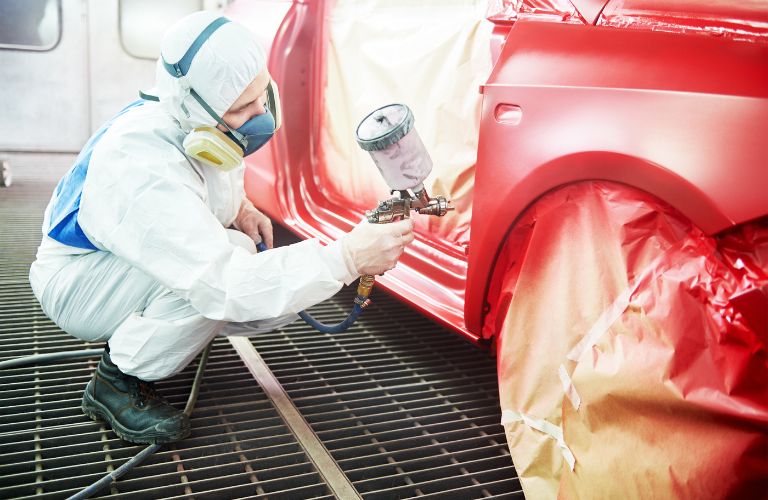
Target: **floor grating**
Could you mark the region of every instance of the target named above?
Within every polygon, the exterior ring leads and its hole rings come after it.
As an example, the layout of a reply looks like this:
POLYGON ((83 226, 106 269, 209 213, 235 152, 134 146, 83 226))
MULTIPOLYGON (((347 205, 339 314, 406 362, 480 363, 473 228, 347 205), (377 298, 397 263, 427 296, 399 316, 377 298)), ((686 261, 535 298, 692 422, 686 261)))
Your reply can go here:
MULTIPOLYGON (((321 334, 298 322, 252 339, 252 343, 310 427, 363 498, 524 498, 500 426, 494 360, 487 354, 379 291, 373 292, 374 303, 353 328, 341 334, 321 334)), ((215 341, 193 417, 193 433, 189 438, 163 448, 101 495, 125 498, 333 498, 331 490, 269 398, 254 380, 232 345, 224 338, 215 341)), ((142 448, 122 441, 102 425, 87 419, 79 410, 81 393, 95 366, 95 358, 4 370, 0 375, 0 498, 65 498, 114 469, 142 448)), ((44 159, 48 166, 67 159, 18 154, 14 162, 14 186, 0 190, 0 360, 18 356, 94 347, 65 334, 42 313, 29 287, 26 276, 39 239, 42 211, 53 188, 52 176, 36 166, 44 159)), ((183 408, 194 373, 196 361, 179 375, 158 384, 158 389, 173 403, 183 408)), ((350 310, 353 292, 351 288, 309 311, 322 321, 337 321, 350 310)), ((289 242, 292 237, 281 231, 278 241, 289 242)))

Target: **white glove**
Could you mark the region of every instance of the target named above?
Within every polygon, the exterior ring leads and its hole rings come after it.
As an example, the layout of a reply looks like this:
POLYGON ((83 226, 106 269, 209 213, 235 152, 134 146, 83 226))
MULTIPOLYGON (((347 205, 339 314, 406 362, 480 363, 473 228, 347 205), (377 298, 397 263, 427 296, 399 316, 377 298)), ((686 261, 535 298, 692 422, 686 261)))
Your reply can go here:
POLYGON ((248 236, 257 244, 263 241, 269 249, 273 247, 273 231, 272 224, 269 218, 253 206, 249 199, 244 198, 241 204, 239 212, 233 224, 236 228, 248 236))
POLYGON ((378 275, 393 268, 404 251, 404 247, 414 239, 413 228, 413 221, 409 218, 397 222, 384 224, 372 224, 364 220, 342 238, 342 245, 345 253, 352 262, 359 274, 378 275))

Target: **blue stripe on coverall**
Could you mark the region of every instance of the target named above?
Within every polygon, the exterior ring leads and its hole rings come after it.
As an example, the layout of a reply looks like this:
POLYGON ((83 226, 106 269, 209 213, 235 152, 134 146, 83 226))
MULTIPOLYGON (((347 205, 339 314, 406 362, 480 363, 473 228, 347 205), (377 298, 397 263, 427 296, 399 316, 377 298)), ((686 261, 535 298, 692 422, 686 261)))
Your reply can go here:
POLYGON ((145 100, 137 100, 127 106, 100 128, 89 140, 76 159, 72 167, 59 182, 54 193, 54 199, 50 215, 50 222, 46 232, 48 236, 61 243, 74 247, 93 250, 99 250, 85 235, 77 220, 83 187, 93 150, 100 139, 118 117, 122 115, 132 108, 142 105, 145 100))

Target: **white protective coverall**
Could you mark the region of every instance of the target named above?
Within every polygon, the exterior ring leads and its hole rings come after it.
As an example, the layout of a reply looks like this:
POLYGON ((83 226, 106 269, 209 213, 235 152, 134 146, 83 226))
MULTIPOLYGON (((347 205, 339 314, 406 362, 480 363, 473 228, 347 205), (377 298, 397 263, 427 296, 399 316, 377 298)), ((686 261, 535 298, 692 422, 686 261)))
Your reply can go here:
MULTIPOLYGON (((67 332, 86 341, 109 341, 112 361, 125 373, 150 382, 179 373, 228 322, 260 322, 261 331, 294 320, 297 312, 326 299, 359 276, 338 241, 324 247, 314 239, 256 254, 253 241, 242 233, 227 228, 233 224, 245 194, 243 185, 244 165, 226 173, 185 156, 181 141, 192 128, 216 123, 188 93, 191 86, 221 117, 265 65, 265 54, 246 27, 230 22, 217 29, 198 51, 185 78, 172 78, 158 60, 156 76, 158 102, 145 101, 117 116, 97 141, 91 140, 65 178, 46 209, 42 242, 30 271, 30 283, 45 313, 67 332), (92 248, 74 246, 49 237, 52 224, 61 218, 61 197, 80 188, 79 209, 71 216, 92 248)), ((218 15, 202 11, 175 25, 164 37, 161 52, 167 62, 179 61, 198 34, 218 15)))

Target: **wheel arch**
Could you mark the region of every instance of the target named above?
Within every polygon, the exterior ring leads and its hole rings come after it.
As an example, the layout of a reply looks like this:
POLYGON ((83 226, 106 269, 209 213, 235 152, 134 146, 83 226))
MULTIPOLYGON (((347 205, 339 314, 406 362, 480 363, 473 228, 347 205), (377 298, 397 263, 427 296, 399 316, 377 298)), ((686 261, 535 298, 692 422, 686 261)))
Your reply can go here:
MULTIPOLYGON (((589 182, 608 182, 626 185, 647 193, 670 205, 697 226, 706 232, 714 232, 731 226, 735 223, 729 219, 706 194, 690 182, 673 171, 646 159, 626 154, 604 151, 586 151, 561 156, 532 169, 529 174, 511 187, 498 193, 497 199, 505 200, 496 212, 483 214, 484 224, 477 224, 477 219, 473 219, 473 241, 483 241, 482 247, 475 253, 477 246, 473 244, 470 254, 470 271, 467 284, 467 297, 482 295, 482 300, 467 301, 465 313, 470 331, 481 332, 481 338, 490 339, 494 332, 483 319, 496 308, 497 293, 512 262, 508 256, 503 256, 502 252, 511 233, 534 205, 546 195, 576 183, 589 182)), ((517 261, 527 248, 527 241, 520 240, 517 255, 517 261)))

